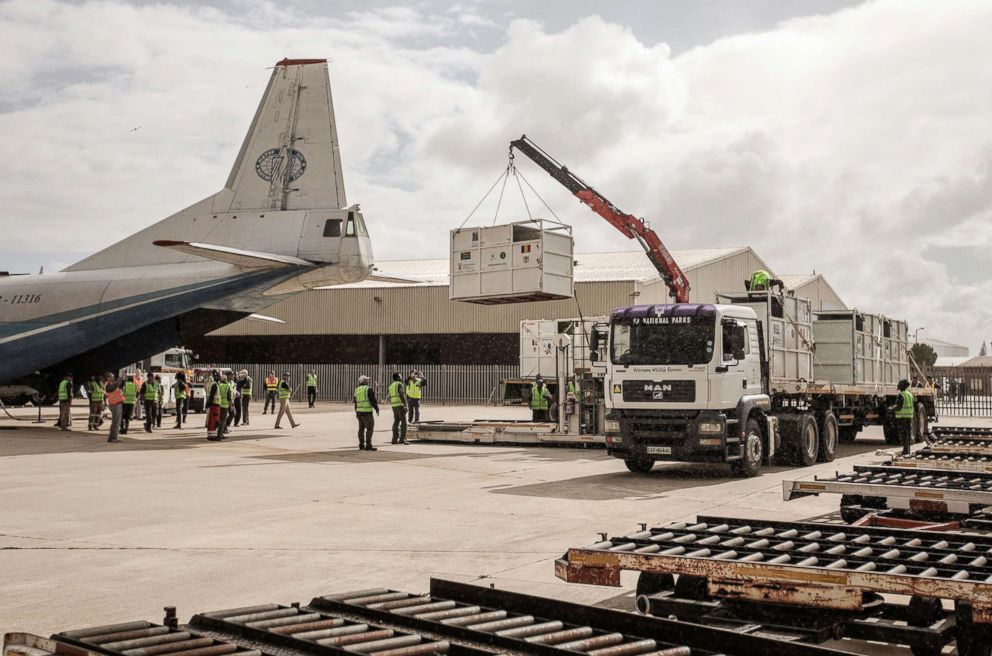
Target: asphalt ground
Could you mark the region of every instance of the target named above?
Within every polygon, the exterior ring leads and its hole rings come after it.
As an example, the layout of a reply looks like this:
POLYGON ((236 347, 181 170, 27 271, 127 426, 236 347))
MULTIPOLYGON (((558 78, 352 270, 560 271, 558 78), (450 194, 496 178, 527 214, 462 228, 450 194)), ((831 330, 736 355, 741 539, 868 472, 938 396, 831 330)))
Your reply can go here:
MULTIPOLYGON (((273 602, 307 601, 322 594, 381 586, 414 592, 426 590, 431 575, 574 601, 626 607, 636 578, 625 573, 621 589, 567 584, 554 577, 553 563, 568 547, 590 545, 601 530, 613 534, 634 530, 638 523, 692 519, 699 514, 796 520, 836 511, 839 498, 829 495, 783 502, 781 480, 823 474, 885 459, 880 428, 869 428, 853 444, 841 445, 835 462, 802 469, 768 468, 754 479, 736 479, 725 466, 658 464, 649 475, 634 475, 600 449, 429 444, 389 445, 389 411, 376 420, 377 453, 357 450, 356 421, 349 405, 319 404, 315 410, 296 409, 299 428, 275 431, 273 417, 254 415, 251 427, 237 428, 226 443, 206 442, 202 415, 191 415, 187 430, 133 431, 119 444, 107 444, 105 433, 86 432, 86 410, 79 401, 72 432, 54 429, 55 409, 45 409, 46 424, 32 423, 36 410, 12 410, 17 419, 0 418, 0 631, 28 631, 43 635, 62 630, 135 619, 159 620, 164 605, 177 605, 181 622, 197 611, 273 602)), ((424 406, 423 419, 528 418, 521 408, 424 406)), ((950 418, 943 423, 957 426, 978 421, 950 418)))

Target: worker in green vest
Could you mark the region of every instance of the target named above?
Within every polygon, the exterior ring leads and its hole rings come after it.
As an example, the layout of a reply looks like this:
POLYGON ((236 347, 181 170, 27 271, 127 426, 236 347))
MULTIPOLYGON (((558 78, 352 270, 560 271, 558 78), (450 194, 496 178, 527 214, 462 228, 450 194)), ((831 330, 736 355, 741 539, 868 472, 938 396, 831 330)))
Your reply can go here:
POLYGON ((59 419, 56 425, 64 432, 70 430, 71 424, 71 406, 73 395, 73 377, 72 373, 66 373, 60 382, 58 388, 59 412, 59 419))
POLYGON ((399 372, 394 372, 388 390, 390 403, 393 413, 392 436, 392 444, 409 444, 406 438, 407 431, 406 406, 407 401, 404 383, 399 372))
POLYGON ((530 405, 532 412, 532 420, 535 422, 545 422, 549 420, 548 411, 551 394, 542 377, 538 376, 531 386, 530 399, 530 405))
POLYGON ((139 390, 139 398, 143 401, 144 417, 144 428, 145 432, 152 433, 157 411, 157 407, 159 402, 159 384, 152 375, 149 375, 139 390))
POLYGON ((291 411, 290 402, 293 391, 294 391, 290 383, 290 373, 286 371, 278 385, 279 410, 274 429, 280 429, 280 422, 284 414, 289 420, 293 429, 297 427, 301 424, 295 421, 291 411))
POLYGON ((311 371, 306 375, 306 387, 307 391, 308 407, 312 408, 315 407, 315 403, 317 394, 317 376, 315 372, 311 371))
POLYGON ((91 376, 86 389, 89 398, 90 408, 88 426, 88 430, 94 431, 99 429, 103 422, 102 417, 104 406, 104 400, 105 394, 103 385, 98 376, 95 374, 91 376))
POLYGON ((358 380, 358 385, 355 389, 353 395, 355 412, 358 420, 359 450, 378 451, 372 444, 372 437, 374 429, 374 422, 373 411, 377 416, 379 412, 379 406, 374 392, 369 384, 370 380, 368 376, 361 375, 358 380))
POLYGON ((173 385, 173 392, 175 400, 176 422, 173 428, 177 429, 181 429, 188 406, 189 387, 186 381, 186 376, 184 372, 180 372, 176 374, 176 379, 173 385))
POLYGON ((913 422, 915 411, 915 400, 913 394, 909 391, 910 383, 904 379, 899 381, 897 387, 899 391, 896 398, 896 403, 889 408, 894 411, 896 430, 901 442, 903 455, 909 455, 913 441, 913 422))
POLYGON ((785 284, 780 280, 773 277, 771 273, 763 269, 759 269, 752 272, 750 279, 746 283, 747 290, 751 292, 771 290, 774 285, 778 285, 782 289, 785 284))
POLYGON ((420 406, 423 392, 427 382, 422 372, 415 369, 410 371, 406 381, 406 392, 408 411, 408 423, 412 424, 416 424, 420 422, 420 406))
POLYGON ((238 375, 237 386, 237 390, 240 395, 240 401, 235 418, 235 426, 244 425, 249 425, 249 407, 253 391, 252 386, 253 382, 246 369, 242 369, 238 375))
POLYGON ((224 439, 227 432, 232 410, 234 385, 231 379, 233 373, 229 372, 225 375, 222 375, 218 383, 218 403, 220 410, 219 419, 217 427, 217 439, 220 440, 224 439))
POLYGON ((139 388, 132 376, 126 375, 124 379, 123 390, 124 400, 122 406, 122 413, 120 434, 127 434, 129 426, 137 400, 139 388))

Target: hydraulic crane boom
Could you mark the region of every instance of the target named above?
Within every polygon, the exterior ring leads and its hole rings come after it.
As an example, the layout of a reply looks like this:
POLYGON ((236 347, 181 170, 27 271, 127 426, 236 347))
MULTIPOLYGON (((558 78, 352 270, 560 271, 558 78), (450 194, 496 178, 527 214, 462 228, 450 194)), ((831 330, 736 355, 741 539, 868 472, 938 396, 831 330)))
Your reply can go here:
POLYGON ((687 278, 657 234, 644 220, 623 212, 614 205, 610 201, 523 135, 520 139, 512 141, 510 145, 510 156, 512 160, 514 148, 522 152, 595 212, 604 218, 628 238, 637 240, 644 249, 649 259, 659 272, 670 291, 671 296, 679 303, 687 303, 690 286, 687 278))

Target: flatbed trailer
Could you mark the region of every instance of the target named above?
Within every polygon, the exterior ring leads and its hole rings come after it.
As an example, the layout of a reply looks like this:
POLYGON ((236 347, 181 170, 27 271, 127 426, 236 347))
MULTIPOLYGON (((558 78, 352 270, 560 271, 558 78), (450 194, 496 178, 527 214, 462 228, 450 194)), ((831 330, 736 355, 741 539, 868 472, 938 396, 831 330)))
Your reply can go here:
MULTIPOLYGON (((938 654, 954 638, 960 656, 988 655, 992 647, 992 537, 870 527, 709 517, 698 517, 694 523, 671 523, 611 538, 605 535, 588 547, 570 549, 556 564, 556 576, 569 582, 619 586, 621 570, 640 571, 637 590, 642 610, 655 611, 652 598, 665 594, 679 601, 719 603, 721 607, 738 609, 742 618, 765 616, 768 624, 774 620, 800 628, 826 626, 838 637, 853 629, 860 638, 910 645, 915 654, 938 654), (910 596, 909 604, 899 605, 884 600, 882 594, 910 596), (954 611, 944 610, 942 600, 953 602, 954 611)), ((712 606, 691 613, 669 604, 665 611, 700 622, 712 606)))
POLYGON ((907 511, 929 519, 946 516, 970 516, 992 505, 992 477, 991 473, 917 468, 911 469, 886 465, 858 465, 849 473, 838 473, 830 477, 816 477, 812 480, 782 480, 783 499, 788 501, 798 498, 823 494, 841 494, 841 513, 846 521, 854 521, 867 514, 879 510, 907 511))
POLYGON ((981 472, 992 473, 992 456, 948 453, 936 453, 926 447, 908 455, 896 455, 887 463, 891 466, 905 468, 917 468, 981 472))
POLYGON ((426 421, 410 427, 408 431, 408 438, 426 442, 442 442, 497 445, 537 446, 589 446, 602 447, 606 444, 604 435, 559 433, 555 423, 505 420, 477 420, 469 422, 460 422, 426 421))
POLYGON ((5 635, 4 656, 124 656, 416 656, 436 654, 459 656, 532 655, 541 656, 713 656, 838 656, 844 652, 812 645, 789 645, 769 637, 624 612, 432 578, 428 594, 410 594, 383 587, 317 597, 308 604, 266 604, 197 614, 185 625, 178 625, 174 608, 167 608, 164 624, 136 621, 57 633, 48 639, 21 633, 5 635))

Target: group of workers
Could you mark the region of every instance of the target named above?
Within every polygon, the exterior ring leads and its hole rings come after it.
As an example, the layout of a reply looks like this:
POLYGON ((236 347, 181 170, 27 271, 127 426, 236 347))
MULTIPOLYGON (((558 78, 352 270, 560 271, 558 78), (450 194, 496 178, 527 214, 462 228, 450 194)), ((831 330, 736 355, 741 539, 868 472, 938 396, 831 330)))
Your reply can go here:
MULTIPOLYGON (((427 382, 422 372, 415 369, 410 371, 404 382, 400 372, 393 372, 388 389, 388 397, 393 414, 392 433, 392 444, 409 445, 407 438, 408 424, 420 424, 420 404, 427 382)), ((373 414, 378 415, 380 411, 377 398, 368 376, 363 375, 358 378, 358 383, 353 395, 354 407, 358 423, 358 432, 359 450, 375 451, 379 450, 371 443, 375 422, 373 414)))

